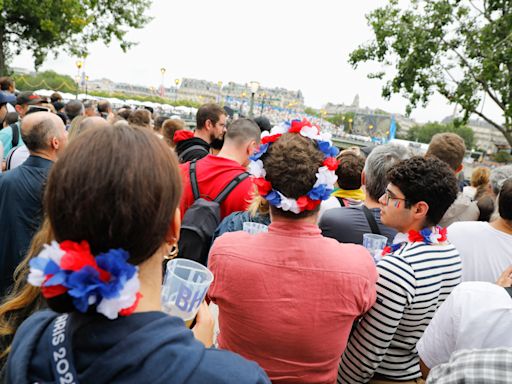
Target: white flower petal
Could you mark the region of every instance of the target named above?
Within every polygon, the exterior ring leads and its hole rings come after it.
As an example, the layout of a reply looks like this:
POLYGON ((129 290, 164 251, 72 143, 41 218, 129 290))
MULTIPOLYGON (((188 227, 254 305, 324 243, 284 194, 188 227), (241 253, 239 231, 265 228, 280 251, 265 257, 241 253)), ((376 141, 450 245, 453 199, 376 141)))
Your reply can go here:
POLYGON ((270 132, 271 135, 280 134, 288 133, 289 127, 283 124, 281 124, 273 127, 270 132))
POLYGON ((305 137, 316 140, 318 136, 318 129, 314 126, 312 127, 305 126, 301 128, 300 134, 305 137))
POLYGON ((260 136, 262 140, 264 137, 271 135, 270 134, 270 132, 268 131, 263 131, 260 136))
POLYGON ((37 287, 41 286, 44 281, 45 277, 44 272, 38 269, 32 268, 30 268, 30 272, 28 278, 28 283, 32 285, 33 286, 37 286, 37 287))
POLYGON ((60 265, 61 259, 65 253, 60 247, 58 243, 56 241, 52 241, 50 245, 46 244, 43 246, 43 250, 39 253, 38 257, 49 259, 53 261, 58 265, 60 265))
POLYGON ((262 161, 258 159, 257 161, 252 161, 249 163, 248 170, 250 174, 257 178, 264 177, 266 176, 266 172, 262 161))
POLYGON ((119 313, 122 309, 131 307, 134 303, 136 299, 136 295, 140 288, 140 283, 138 277, 138 273, 136 273, 131 279, 127 281, 125 285, 121 291, 119 297, 114 298, 110 299, 102 299, 100 303, 97 307, 97 312, 102 314, 108 318, 112 320, 117 318, 119 313))

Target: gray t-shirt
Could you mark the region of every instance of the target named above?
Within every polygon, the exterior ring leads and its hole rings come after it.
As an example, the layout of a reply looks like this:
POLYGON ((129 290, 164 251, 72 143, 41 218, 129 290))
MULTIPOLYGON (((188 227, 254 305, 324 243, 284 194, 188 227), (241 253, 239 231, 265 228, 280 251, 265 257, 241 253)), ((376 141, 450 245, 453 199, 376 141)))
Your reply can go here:
MULTIPOLYGON (((335 208, 325 211, 319 223, 323 235, 337 240, 342 243, 353 243, 362 245, 363 241, 363 234, 368 233, 372 233, 371 228, 364 213, 362 206, 352 207, 347 207, 335 208)), ((381 223, 380 216, 380 208, 374 208, 369 210, 373 215, 376 221, 378 227, 382 235, 386 236, 391 244, 397 232, 397 231, 381 223)))

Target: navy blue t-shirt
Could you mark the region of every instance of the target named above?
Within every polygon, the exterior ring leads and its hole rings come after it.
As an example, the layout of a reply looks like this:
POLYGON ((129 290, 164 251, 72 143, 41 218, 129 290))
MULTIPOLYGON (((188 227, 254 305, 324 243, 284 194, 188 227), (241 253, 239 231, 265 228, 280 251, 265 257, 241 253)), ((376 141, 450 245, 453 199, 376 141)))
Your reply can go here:
POLYGON ((23 164, 16 168, 0 175, 0 298, 5 295, 7 290, 13 284, 13 272, 25 255, 31 240, 41 223, 42 217, 42 204, 43 188, 46 182, 49 171, 53 162, 31 154, 23 164))

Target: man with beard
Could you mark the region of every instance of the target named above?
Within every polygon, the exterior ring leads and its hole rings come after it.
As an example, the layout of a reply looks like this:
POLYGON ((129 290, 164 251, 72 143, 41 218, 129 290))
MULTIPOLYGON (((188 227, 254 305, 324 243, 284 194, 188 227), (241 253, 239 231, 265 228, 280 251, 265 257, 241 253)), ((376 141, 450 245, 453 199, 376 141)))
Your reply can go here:
POLYGON ((196 115, 196 129, 194 133, 185 131, 175 138, 176 146, 176 151, 180 162, 185 163, 193 160, 197 160, 202 158, 209 154, 212 142, 223 139, 224 134, 226 131, 226 124, 227 116, 225 110, 216 104, 206 104, 200 107, 196 115))

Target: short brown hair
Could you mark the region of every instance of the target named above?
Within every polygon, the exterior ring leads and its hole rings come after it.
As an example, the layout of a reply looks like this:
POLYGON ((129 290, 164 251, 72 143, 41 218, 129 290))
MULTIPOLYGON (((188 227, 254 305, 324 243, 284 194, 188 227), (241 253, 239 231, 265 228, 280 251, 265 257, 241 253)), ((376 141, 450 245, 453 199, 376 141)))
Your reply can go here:
POLYGON ((6 76, 4 77, 0 77, 0 90, 5 91, 6 91, 10 88, 8 87, 14 86, 14 80, 11 78, 6 76))
MULTIPOLYGON (((273 189, 277 190, 289 198, 297 198, 307 194, 313 187, 316 181, 316 174, 324 159, 324 155, 313 141, 298 134, 290 133, 286 133, 271 145, 267 152, 262 158, 266 172, 266 178, 272 185, 273 189)), ((284 217, 293 218, 301 218, 310 216, 317 212, 318 208, 312 211, 305 210, 299 214, 295 214, 291 212, 282 210, 272 206, 271 208, 272 212, 284 217)))
POLYGON ((206 124, 206 121, 209 120, 215 125, 220 119, 220 115, 227 115, 223 108, 218 105, 213 103, 209 103, 201 106, 198 110, 196 117, 196 129, 203 129, 206 124))
POLYGON ((139 127, 149 127, 151 122, 151 112, 145 109, 138 109, 132 112, 131 112, 127 119, 129 123, 139 127))
POLYGON ((181 190, 181 183, 177 159, 165 144, 149 130, 125 125, 125 126, 94 128, 86 131, 69 144, 63 154, 51 169, 45 194, 45 206, 56 240, 60 242, 66 240, 79 242, 85 240, 89 242, 93 255, 113 249, 121 248, 130 253, 129 261, 133 264, 140 264, 149 258, 162 246, 180 200, 181 190))
POLYGON ((434 156, 448 164, 453 171, 457 171, 462 163, 465 153, 466 148, 463 140, 458 134, 447 132, 445 133, 439 133, 433 136, 430 142, 426 155, 427 157, 434 156))
POLYGON ((174 119, 168 119, 163 122, 162 127, 162 134, 164 138, 164 139, 169 146, 174 147, 175 143, 174 142, 174 136, 175 132, 181 130, 185 129, 185 125, 183 121, 182 120, 174 119))
POLYGON ((353 152, 347 151, 342 153, 338 157, 339 165, 335 172, 338 177, 338 184, 341 189, 348 190, 358 190, 361 186, 361 175, 364 168, 365 163, 365 159, 353 152))

